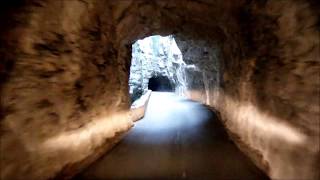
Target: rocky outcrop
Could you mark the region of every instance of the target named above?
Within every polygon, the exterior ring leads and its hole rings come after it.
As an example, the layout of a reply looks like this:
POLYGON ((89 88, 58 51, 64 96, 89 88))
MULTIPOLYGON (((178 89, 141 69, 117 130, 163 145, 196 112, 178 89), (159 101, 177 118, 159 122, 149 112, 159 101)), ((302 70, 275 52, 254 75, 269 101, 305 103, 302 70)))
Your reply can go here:
POLYGON ((182 58, 181 53, 177 46, 173 36, 162 37, 158 35, 145 38, 143 40, 139 40, 132 45, 132 58, 131 62, 129 82, 130 92, 131 97, 133 101, 137 99, 148 90, 148 85, 152 77, 167 77, 170 82, 170 91, 182 92, 186 89, 185 84, 185 64, 182 58))
POLYGON ((128 0, 118 1, 96 0, 70 0, 66 1, 46 0, 15 0, 5 2, 0 12, 1 28, 0 34, 1 74, 1 122, 0 130, 1 136, 0 163, 1 179, 47 179, 53 177, 66 167, 80 162, 96 153, 95 149, 104 145, 107 139, 112 140, 117 132, 124 131, 133 126, 128 114, 130 103, 128 83, 131 54, 131 45, 137 40, 154 34, 165 35, 174 34, 187 64, 189 95, 217 109, 234 140, 272 179, 319 179, 319 98, 319 18, 319 3, 309 0, 294 0, 282 1, 274 0, 256 1, 202 0, 170 1, 128 0))
POLYGON ((220 84, 221 74, 222 71, 220 63, 221 56, 219 47, 213 42, 202 40, 193 40, 187 39, 177 35, 176 39, 179 47, 183 53, 184 60, 187 65, 185 66, 186 82, 187 89, 184 94, 195 100, 208 104, 215 100, 215 96, 209 93, 217 92, 220 84))

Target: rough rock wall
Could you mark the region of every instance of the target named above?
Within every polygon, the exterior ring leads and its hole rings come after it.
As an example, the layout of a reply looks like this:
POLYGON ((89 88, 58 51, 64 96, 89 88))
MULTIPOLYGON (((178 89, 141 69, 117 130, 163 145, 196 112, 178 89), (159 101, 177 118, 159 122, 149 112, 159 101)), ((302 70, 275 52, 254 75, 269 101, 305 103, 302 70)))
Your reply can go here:
POLYGON ((271 177, 281 179, 316 179, 320 177, 319 167, 320 157, 320 121, 319 72, 320 55, 319 46, 319 31, 317 15, 309 3, 302 1, 269 1, 259 4, 251 4, 251 8, 246 8, 240 16, 243 22, 242 27, 243 36, 248 38, 244 40, 244 46, 246 58, 241 60, 239 64, 229 64, 226 55, 225 62, 223 92, 222 99, 216 105, 226 119, 230 119, 226 123, 228 128, 253 149, 260 153, 271 177), (240 70, 240 76, 233 76, 235 68, 240 70))
POLYGON ((204 46, 201 42, 219 50, 218 77, 216 72, 211 75, 199 77, 209 91, 203 91, 199 94, 204 97, 206 103, 218 109, 235 142, 263 169, 273 178, 286 179, 319 179, 319 173, 319 49, 318 4, 312 1, 294 0, 283 1, 273 0, 258 1, 202 0, 170 1, 125 0, 121 1, 89 0, 14 0, 1 11, 1 22, 4 26, 0 33, 1 73, 1 179, 44 179, 55 176, 65 166, 79 162, 89 156, 116 132, 123 131, 132 126, 126 113, 129 107, 128 80, 132 44, 135 40, 155 34, 165 35, 178 34, 182 40, 192 40, 195 46, 204 46), (218 86, 207 83, 212 82, 219 82, 218 86))
POLYGON ((173 36, 168 36, 164 37, 158 35, 154 36, 151 36, 135 42, 132 46, 132 57, 130 69, 129 86, 130 90, 129 91, 132 98, 134 100, 140 97, 142 94, 147 92, 149 79, 153 76, 163 76, 168 78, 174 87, 178 92, 185 90, 185 64, 182 58, 181 53, 177 46, 173 36))
POLYGON ((212 102, 216 99, 215 96, 217 95, 211 94, 217 92, 220 84, 221 74, 220 59, 222 58, 220 54, 220 49, 214 41, 202 40, 195 40, 183 38, 183 36, 176 35, 178 45, 182 52, 184 60, 186 64, 185 68, 186 80, 186 85, 187 89, 185 93, 186 96, 209 105, 210 104, 215 104, 212 102))
MULTIPOLYGON (((319 169, 320 159, 320 126, 319 93, 320 73, 319 28, 317 24, 319 22, 316 12, 312 10, 316 5, 311 2, 297 1, 267 1, 258 3, 253 1, 239 10, 238 18, 241 31, 226 35, 226 39, 219 46, 222 52, 222 57, 218 58, 220 62, 217 74, 212 73, 220 83, 218 88, 210 88, 209 94, 204 85, 195 90, 194 88, 189 89, 189 97, 214 107, 220 112, 225 124, 234 140, 238 143, 239 147, 253 159, 259 167, 263 169, 274 179, 318 179, 320 175, 319 169)), ((202 58, 201 51, 206 51, 206 47, 192 40, 182 41, 177 40, 177 44, 182 50, 183 56, 186 62, 189 57, 196 61, 202 58), (187 52, 194 50, 193 54, 187 52)), ((193 75, 194 79, 200 78, 203 71, 200 67, 193 75)), ((207 78, 203 78, 199 81, 203 84, 211 84, 207 78)), ((194 84, 187 79, 187 83, 194 84)), ((203 64, 211 63, 208 61, 203 64)))
POLYGON ((127 116, 128 102, 128 90, 127 83, 129 67, 125 62, 116 60, 120 55, 114 41, 112 22, 108 22, 111 16, 107 9, 98 7, 104 7, 102 1, 83 1, 71 0, 63 1, 49 0, 47 1, 20 1, 22 7, 6 14, 8 30, 3 30, 1 36, 1 63, 12 64, 12 71, 2 73, 8 76, 6 82, 1 84, 1 167, 1 179, 47 179, 53 177, 66 166, 82 160, 95 152, 109 138, 114 136, 116 132, 128 130, 132 125, 127 116))

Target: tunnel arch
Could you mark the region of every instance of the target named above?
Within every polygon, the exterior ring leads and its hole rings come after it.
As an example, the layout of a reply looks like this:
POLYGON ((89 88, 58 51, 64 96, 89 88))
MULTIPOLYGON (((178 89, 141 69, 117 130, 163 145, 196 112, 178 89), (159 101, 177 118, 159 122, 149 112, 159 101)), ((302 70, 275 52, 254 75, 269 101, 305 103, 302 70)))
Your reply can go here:
MULTIPOLYGON (((166 35, 175 34, 183 52, 187 54, 206 44, 217 47, 221 52, 217 81, 217 86, 190 92, 190 97, 213 107, 220 111, 222 118, 230 132, 243 140, 237 144, 255 161, 258 166, 274 178, 302 176, 311 179, 319 178, 316 169, 319 137, 318 119, 319 115, 319 95, 317 88, 319 65, 317 50, 319 46, 317 26, 318 14, 311 5, 318 4, 311 1, 293 1, 279 2, 275 0, 263 1, 234 2, 222 0, 214 1, 190 0, 186 2, 174 1, 129 1, 113 2, 97 0, 85 1, 74 0, 59 2, 53 0, 31 1, 19 4, 19 11, 12 8, 0 15, 9 28, 1 30, 1 55, 5 61, 1 61, 1 74, 8 77, 1 84, 1 136, 2 140, 1 152, 7 155, 1 159, 1 178, 8 179, 23 177, 27 174, 35 179, 43 179, 51 177, 69 164, 75 164, 95 153, 84 146, 101 147, 103 139, 112 137, 113 133, 127 130, 132 124, 123 113, 129 109, 127 80, 131 56, 131 44, 136 40, 154 34, 166 35), (104 133, 100 136, 87 130, 96 126, 90 126, 97 121, 103 123, 112 133, 104 133), (42 171, 27 173, 26 170, 43 166, 49 157, 53 165, 42 171), (77 134, 82 134, 86 138, 79 144, 70 143, 77 134), (69 143, 60 142, 61 137, 70 137, 69 143), (306 167, 303 172, 298 171, 302 162, 306 167), (120 123, 112 123, 115 115, 120 123), (265 130, 264 122, 271 128, 265 130), (52 142, 58 142, 56 147, 52 147, 52 142), (61 9, 61 13, 55 13, 57 9, 61 9), (20 159, 16 161, 16 155, 20 155, 20 159), (280 149, 279 144, 286 145, 280 149), (98 140, 90 142, 90 138, 98 140), (8 68, 6 64, 13 64, 8 68), (41 131, 34 131, 35 127, 41 131), (36 153, 35 149, 43 153, 36 153)), ((199 74, 204 79, 210 77, 209 73, 199 74)))
POLYGON ((172 92, 174 89, 173 85, 170 81, 168 77, 164 76, 152 76, 150 79, 149 77, 148 88, 149 89, 153 91, 157 91, 172 92))

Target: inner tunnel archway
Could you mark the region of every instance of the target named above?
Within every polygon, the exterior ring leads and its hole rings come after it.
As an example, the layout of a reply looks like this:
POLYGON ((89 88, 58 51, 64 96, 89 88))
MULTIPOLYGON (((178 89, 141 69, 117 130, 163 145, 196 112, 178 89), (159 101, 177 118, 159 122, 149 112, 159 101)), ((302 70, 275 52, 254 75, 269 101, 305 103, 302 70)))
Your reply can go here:
POLYGON ((153 77, 149 78, 148 85, 148 89, 152 90, 153 91, 158 91, 171 92, 175 89, 174 88, 172 84, 169 79, 170 78, 168 78, 164 76, 151 76, 153 77))

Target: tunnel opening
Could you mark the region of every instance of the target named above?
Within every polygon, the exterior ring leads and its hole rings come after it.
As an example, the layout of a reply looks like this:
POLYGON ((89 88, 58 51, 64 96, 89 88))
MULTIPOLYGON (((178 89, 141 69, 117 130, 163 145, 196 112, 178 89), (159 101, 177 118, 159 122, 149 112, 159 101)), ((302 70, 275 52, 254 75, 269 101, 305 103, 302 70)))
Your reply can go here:
POLYGON ((132 45, 132 57, 130 70, 129 85, 129 92, 132 103, 140 98, 144 94, 149 90, 155 91, 170 92, 176 92, 181 94, 185 91, 186 87, 186 77, 185 70, 187 66, 183 60, 181 52, 177 45, 173 35, 163 36, 157 35, 153 35, 137 41, 132 45))
POLYGON ((168 77, 160 75, 158 76, 156 75, 149 78, 148 85, 148 89, 152 90, 153 91, 157 91, 172 92, 173 90, 173 86, 168 77))

